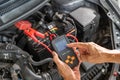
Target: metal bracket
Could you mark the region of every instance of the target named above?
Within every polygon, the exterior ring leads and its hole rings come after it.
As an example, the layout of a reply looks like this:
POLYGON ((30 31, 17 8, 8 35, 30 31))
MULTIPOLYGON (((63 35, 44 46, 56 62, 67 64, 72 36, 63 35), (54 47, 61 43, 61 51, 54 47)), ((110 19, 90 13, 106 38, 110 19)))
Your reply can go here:
POLYGON ((120 10, 119 6, 118 6, 116 1, 114 0, 100 0, 100 2, 104 7, 105 9, 106 7, 107 12, 107 16, 116 24, 119 30, 120 30, 120 10))

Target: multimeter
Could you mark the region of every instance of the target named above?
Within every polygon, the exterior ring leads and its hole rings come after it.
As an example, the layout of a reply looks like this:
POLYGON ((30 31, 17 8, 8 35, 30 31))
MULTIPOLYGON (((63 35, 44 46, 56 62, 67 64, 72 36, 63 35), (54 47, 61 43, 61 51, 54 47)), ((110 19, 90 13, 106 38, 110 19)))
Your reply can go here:
POLYGON ((57 53, 60 59, 67 64, 72 68, 73 68, 78 65, 79 62, 76 54, 75 54, 73 49, 68 47, 67 48, 67 44, 69 44, 70 43, 68 38, 64 35, 63 35, 61 36, 60 36, 56 38, 52 41, 52 45, 54 49, 57 53))

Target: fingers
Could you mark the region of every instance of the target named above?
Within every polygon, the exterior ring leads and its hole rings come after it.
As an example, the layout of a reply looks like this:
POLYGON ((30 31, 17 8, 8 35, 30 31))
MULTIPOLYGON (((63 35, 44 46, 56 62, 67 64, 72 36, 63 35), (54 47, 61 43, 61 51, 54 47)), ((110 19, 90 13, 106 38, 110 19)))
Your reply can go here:
POLYGON ((69 47, 74 48, 78 48, 80 52, 87 49, 88 45, 88 43, 77 42, 75 43, 71 43, 66 45, 69 47))
POLYGON ((81 45, 77 42, 76 43, 72 43, 66 45, 69 47, 79 47, 81 45))
POLYGON ((74 52, 75 52, 80 63, 82 62, 80 59, 80 51, 75 48, 73 48, 74 52))
POLYGON ((78 47, 87 45, 89 43, 78 42, 73 43, 67 44, 68 47, 78 47))
POLYGON ((73 49, 76 54, 76 55, 80 53, 79 52, 76 48, 76 47, 71 48, 73 49))
POLYGON ((77 50, 76 50, 75 46, 73 49, 76 54, 79 61, 79 64, 75 67, 74 67, 73 71, 77 71, 78 70, 79 72, 79 68, 82 61, 80 58, 80 52, 77 50))
POLYGON ((75 68, 74 66, 73 70, 79 70, 80 66, 81 63, 79 63, 75 68))
POLYGON ((73 43, 67 44, 68 47, 78 47, 79 48, 81 46, 85 46, 83 47, 90 45, 95 45, 99 46, 93 42, 77 42, 73 43))

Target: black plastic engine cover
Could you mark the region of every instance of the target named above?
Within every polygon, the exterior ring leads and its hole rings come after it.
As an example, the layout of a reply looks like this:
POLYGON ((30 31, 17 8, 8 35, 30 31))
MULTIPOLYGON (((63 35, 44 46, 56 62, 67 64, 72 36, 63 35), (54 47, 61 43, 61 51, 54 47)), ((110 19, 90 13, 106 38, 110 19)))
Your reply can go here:
POLYGON ((53 4, 56 10, 58 10, 62 12, 69 12, 75 10, 75 9, 79 8, 79 7, 84 5, 84 0, 53 0, 53 4))
POLYGON ((78 31, 78 35, 79 33, 78 37, 79 35, 80 40, 85 41, 93 41, 94 40, 94 36, 99 24, 100 15, 99 14, 95 9, 85 7, 81 7, 71 12, 70 15, 75 21, 77 25, 78 31))

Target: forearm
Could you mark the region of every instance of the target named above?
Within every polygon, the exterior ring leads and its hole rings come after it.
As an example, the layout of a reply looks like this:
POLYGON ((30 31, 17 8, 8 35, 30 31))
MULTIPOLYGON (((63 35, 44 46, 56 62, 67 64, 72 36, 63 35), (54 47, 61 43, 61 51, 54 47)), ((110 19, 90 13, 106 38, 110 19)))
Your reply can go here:
POLYGON ((74 74, 76 75, 67 76, 63 76, 64 80, 81 80, 80 77, 80 75, 74 74))
POLYGON ((75 78, 64 78, 64 80, 78 80, 75 78))
POLYGON ((120 51, 116 50, 107 50, 109 51, 105 51, 103 54, 103 61, 105 62, 116 63, 120 63, 120 51))
POLYGON ((79 72, 75 72, 75 75, 72 75, 68 77, 64 77, 64 80, 81 80, 81 77, 79 72))

